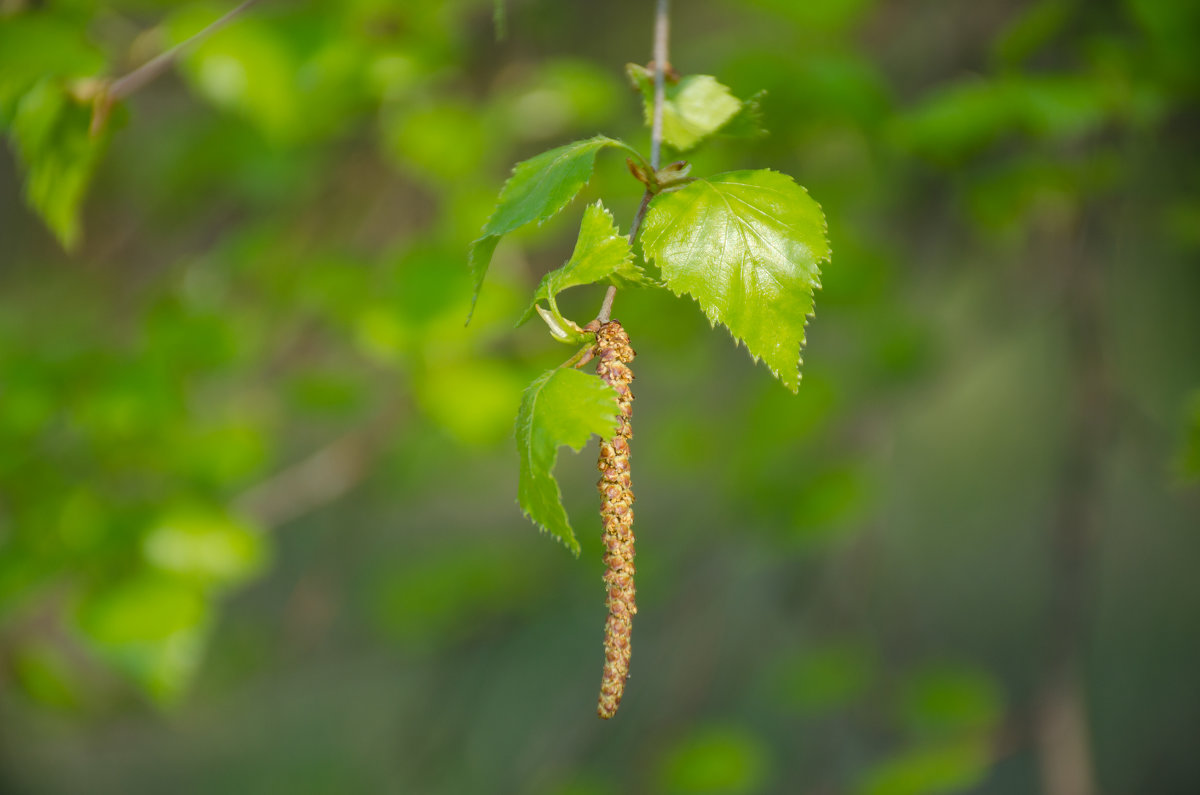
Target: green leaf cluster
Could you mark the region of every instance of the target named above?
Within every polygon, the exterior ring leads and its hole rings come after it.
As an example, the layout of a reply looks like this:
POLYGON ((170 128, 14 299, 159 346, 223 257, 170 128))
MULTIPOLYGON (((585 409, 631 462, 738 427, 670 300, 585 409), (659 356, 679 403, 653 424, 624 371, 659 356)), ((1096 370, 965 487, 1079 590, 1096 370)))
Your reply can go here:
POLYGON ((629 147, 620 141, 600 135, 576 142, 550 150, 518 164, 502 189, 494 211, 484 226, 479 237, 470 248, 469 265, 474 285, 472 308, 477 299, 495 248, 503 235, 534 222, 540 223, 554 216, 566 206, 590 180, 598 151, 608 147, 629 147))
MULTIPOLYGON (((638 242, 622 237, 611 215, 599 201, 585 209, 571 259, 543 277, 517 325, 540 312, 555 340, 588 346, 591 334, 561 313, 556 296, 570 287, 600 283, 619 286, 665 286, 678 296, 692 296, 713 325, 719 322, 794 393, 798 389, 800 357, 806 320, 813 310, 813 291, 819 287, 819 265, 830 257, 824 216, 816 202, 790 178, 769 170, 731 172, 706 179, 690 178, 690 165, 682 161, 654 171, 640 154, 622 142, 600 135, 547 151, 515 166, 469 255, 474 307, 493 253, 502 235, 531 223, 545 221, 563 209, 590 179, 599 150, 617 145, 633 153, 629 170, 648 191, 638 242), (635 260, 636 242, 644 256, 635 260), (649 276, 642 265, 658 268, 649 276)), ((560 443, 579 448, 608 416, 597 407, 578 413, 537 407, 566 399, 568 383, 586 401, 586 381, 551 370, 527 389, 516 428, 522 463, 519 501, 526 514, 577 552, 557 485, 549 473, 560 443), (535 445, 538 430, 551 427, 539 414, 553 410, 555 432, 535 445)), ((688 150, 721 130, 742 134, 757 132, 758 97, 742 102, 712 76, 694 75, 670 81, 663 109, 663 141, 678 150, 688 150)), ((653 74, 643 67, 629 64, 628 75, 644 96, 647 126, 653 123, 653 74)))
POLYGON ((566 264, 544 276, 518 325, 522 324, 535 314, 538 301, 546 301, 555 319, 566 327, 566 322, 557 308, 556 295, 570 287, 605 282, 621 286, 646 285, 651 283, 635 261, 628 239, 619 232, 610 212, 598 201, 585 209, 579 234, 573 254, 566 264))

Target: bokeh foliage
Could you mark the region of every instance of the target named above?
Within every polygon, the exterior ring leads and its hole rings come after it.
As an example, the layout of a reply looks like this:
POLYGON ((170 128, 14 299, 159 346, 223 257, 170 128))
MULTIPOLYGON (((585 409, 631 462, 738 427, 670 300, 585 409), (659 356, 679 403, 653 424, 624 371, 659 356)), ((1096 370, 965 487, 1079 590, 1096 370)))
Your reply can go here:
MULTIPOLYGON (((623 64, 649 57, 648 3, 507 2, 507 38, 496 41, 490 1, 262 1, 89 131, 99 78, 118 76, 219 17, 228 4, 144 0, 0 2, 0 361, 0 788, 34 792, 349 791, 1031 793, 1039 784, 1028 715, 1038 686, 1054 570, 1050 550, 1079 385, 1066 309, 1084 272, 1094 277, 1108 423, 1096 444, 1091 604, 1082 657, 1098 778, 1106 792, 1189 792, 1200 772, 1191 747, 1200 726, 1196 489, 1200 324, 1197 4, 1182 0, 906 2, 765 0, 674 4, 672 63, 683 73, 716 75, 738 98, 757 95, 767 137, 716 141, 687 154, 699 174, 766 166, 792 175, 822 201, 837 259, 823 273, 798 396, 783 389, 690 306, 663 293, 621 292, 615 310, 637 347, 637 455, 640 605, 632 675, 619 721, 601 727, 592 715, 602 624, 598 519, 575 520, 581 561, 536 536, 513 503, 519 462, 510 435, 524 385, 565 356, 536 322, 512 331, 538 279, 570 258, 579 213, 600 195, 624 230, 642 193, 616 155, 606 155, 572 210, 498 244, 471 327, 468 253, 513 162, 601 132, 644 146, 643 99, 629 87, 623 64)), ((594 516, 592 452, 562 454, 558 474, 572 518, 594 516)), ((568 317, 592 317, 601 291, 576 288, 557 297, 568 317)))

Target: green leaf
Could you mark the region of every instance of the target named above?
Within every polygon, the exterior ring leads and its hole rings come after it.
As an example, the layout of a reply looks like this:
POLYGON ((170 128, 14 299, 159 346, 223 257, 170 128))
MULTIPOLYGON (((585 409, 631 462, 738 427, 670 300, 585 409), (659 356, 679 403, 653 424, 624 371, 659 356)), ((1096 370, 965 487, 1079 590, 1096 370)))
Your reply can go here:
POLYGON ((611 438, 617 426, 617 393, 596 375, 569 368, 546 371, 525 390, 516 421, 515 433, 520 456, 519 503, 525 515, 541 528, 558 538, 578 557, 580 549, 561 501, 561 493, 552 473, 560 445, 567 445, 578 452, 593 434, 611 438))
POLYGON ((48 79, 37 84, 20 99, 16 105, 10 131, 15 152, 25 171, 25 199, 55 234, 65 248, 73 248, 80 235, 79 208, 107 140, 105 135, 94 136, 90 133, 91 109, 74 101, 56 80, 48 79))
MULTIPOLYGON (((746 110, 747 116, 739 121, 739 130, 752 123, 757 113, 758 94, 746 104, 734 97, 728 88, 709 75, 689 75, 664 85, 663 125, 663 141, 681 152, 690 149, 702 140, 729 125, 746 110)), ((643 95, 645 119, 648 126, 652 123, 654 105, 654 80, 652 71, 638 64, 627 64, 627 71, 634 85, 643 95)))
POLYGON ((667 286, 678 295, 687 294, 695 298, 711 323, 722 323, 793 392, 798 390, 800 356, 806 319, 813 310, 813 290, 819 287, 819 263, 830 257, 825 220, 819 205, 788 176, 768 170, 728 172, 705 180, 696 180, 680 190, 661 193, 651 201, 640 240, 647 258, 656 260, 667 286))
POLYGON ((555 301, 557 294, 570 287, 606 281, 623 286, 649 283, 645 273, 633 260, 632 250, 626 237, 620 234, 610 212, 598 201, 585 209, 580 231, 572 256, 566 264, 544 276, 532 300, 517 325, 521 325, 534 315, 538 300, 546 300, 555 316, 562 320, 555 301))
POLYGON ((570 202, 591 178, 597 153, 605 147, 618 146, 636 152, 620 141, 601 135, 550 150, 518 164, 501 191, 495 209, 483 228, 480 237, 472 244, 469 260, 473 281, 472 313, 494 250, 501 236, 535 221, 540 223, 552 217, 570 202))

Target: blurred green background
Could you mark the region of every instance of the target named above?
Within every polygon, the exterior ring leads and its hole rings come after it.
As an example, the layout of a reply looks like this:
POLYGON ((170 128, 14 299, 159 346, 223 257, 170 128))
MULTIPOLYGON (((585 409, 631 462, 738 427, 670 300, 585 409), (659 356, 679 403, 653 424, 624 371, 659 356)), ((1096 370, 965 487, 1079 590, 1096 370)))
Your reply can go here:
MULTIPOLYGON (((613 722, 595 718, 604 614, 593 446, 557 469, 584 554, 577 561, 520 517, 511 426, 523 385, 570 354, 535 324, 512 330, 540 275, 567 259, 583 203, 601 197, 626 226, 641 194, 618 155, 604 154, 586 194, 555 220, 502 242, 470 328, 466 253, 513 162, 600 131, 646 147, 639 99, 625 82, 624 63, 649 59, 653 3, 508 0, 500 40, 487 0, 263 1, 116 108, 101 135, 88 135, 88 78, 120 75, 208 24, 233 4, 148 0, 2 0, 0 13, 0 249, 0 793, 812 793, 819 795, 1194 793, 1200 776, 1200 486, 1200 4, 1183 0, 676 2, 671 61, 680 72, 714 74, 742 98, 764 88, 765 138, 716 140, 689 157, 698 173, 769 167, 795 176, 824 206, 834 252, 810 327, 800 394, 794 397, 686 301, 658 292, 622 291, 615 306, 638 351, 634 450, 640 604, 627 697, 613 722)), ((568 317, 593 317, 603 291, 586 287, 559 300, 568 317)))

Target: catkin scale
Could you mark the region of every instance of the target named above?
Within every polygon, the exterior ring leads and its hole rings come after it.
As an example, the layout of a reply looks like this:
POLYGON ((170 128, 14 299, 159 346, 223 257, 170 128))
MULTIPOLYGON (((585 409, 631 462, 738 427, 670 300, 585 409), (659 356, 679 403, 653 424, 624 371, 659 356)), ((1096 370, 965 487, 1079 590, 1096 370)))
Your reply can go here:
POLYGON ((633 395, 629 386, 633 378, 629 363, 635 358, 627 334, 619 322, 611 321, 599 326, 596 335, 595 355, 598 360, 597 374, 618 393, 619 424, 613 438, 601 441, 598 465, 601 475, 598 485, 600 493, 608 615, 605 628, 605 660, 597 710, 600 717, 606 719, 613 717, 621 701, 630 664, 632 618, 636 611, 634 576, 633 496, 629 462, 633 395))

